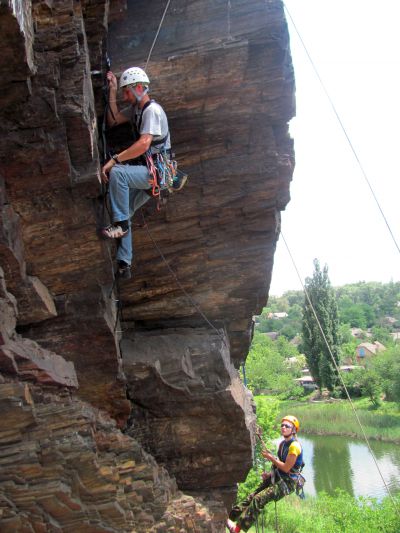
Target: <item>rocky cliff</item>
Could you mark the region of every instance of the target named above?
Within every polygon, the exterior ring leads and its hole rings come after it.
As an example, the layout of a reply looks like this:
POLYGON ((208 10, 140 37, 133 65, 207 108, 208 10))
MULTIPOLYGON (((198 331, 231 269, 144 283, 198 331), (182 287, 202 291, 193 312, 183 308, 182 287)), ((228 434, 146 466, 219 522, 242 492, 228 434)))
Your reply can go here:
POLYGON ((129 130, 102 133, 106 53, 116 74, 133 65, 145 66, 166 5, 165 1, 51 0, 1 0, 0 185, 0 450, 0 531, 222 532, 227 508, 234 497, 236 484, 245 477, 252 460, 254 413, 250 394, 241 384, 237 370, 246 357, 252 333, 252 318, 266 303, 282 209, 287 205, 295 156, 287 125, 294 114, 294 80, 282 2, 278 0, 171 0, 148 64, 152 95, 160 101, 168 114, 176 159, 190 177, 185 189, 170 195, 160 212, 152 199, 134 219, 134 278, 117 287, 113 282, 113 246, 98 240, 95 229, 108 217, 98 180, 106 136, 108 149, 131 140, 129 130))

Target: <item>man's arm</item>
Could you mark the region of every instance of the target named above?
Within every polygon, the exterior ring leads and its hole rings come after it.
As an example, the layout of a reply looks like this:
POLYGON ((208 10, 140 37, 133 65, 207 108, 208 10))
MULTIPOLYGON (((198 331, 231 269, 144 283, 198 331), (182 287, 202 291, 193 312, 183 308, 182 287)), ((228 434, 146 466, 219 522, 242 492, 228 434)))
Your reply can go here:
POLYGON ((292 469, 296 462, 297 456, 294 454, 288 454, 288 455, 285 462, 280 461, 278 458, 274 457, 271 453, 264 450, 261 451, 262 455, 267 459, 272 462, 272 464, 278 468, 280 470, 286 473, 287 473, 292 469))
MULTIPOLYGON (((148 134, 143 134, 139 139, 128 148, 118 154, 116 154, 118 159, 121 163, 130 159, 133 159, 145 153, 150 147, 153 137, 152 135, 148 134)), ((115 159, 111 159, 102 167, 102 174, 101 178, 104 183, 107 183, 109 179, 108 175, 111 169, 116 163, 115 159)))
POLYGON ((150 147, 153 137, 151 134, 142 134, 138 140, 125 150, 119 153, 118 156, 119 161, 122 162, 132 159, 136 158, 144 154, 150 147))
POLYGON ((119 112, 116 102, 118 83, 116 77, 110 70, 107 74, 107 79, 109 87, 109 98, 107 110, 107 123, 109 127, 112 127, 129 121, 129 118, 123 114, 119 112))

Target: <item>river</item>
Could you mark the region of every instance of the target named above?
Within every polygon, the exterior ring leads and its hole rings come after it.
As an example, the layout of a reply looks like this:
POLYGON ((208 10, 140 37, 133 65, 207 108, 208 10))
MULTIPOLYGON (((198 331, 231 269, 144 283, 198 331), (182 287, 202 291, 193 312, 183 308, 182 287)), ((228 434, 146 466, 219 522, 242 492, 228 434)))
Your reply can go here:
MULTIPOLYGON (((383 481, 365 442, 342 436, 329 436, 299 435, 299 439, 303 446, 305 467, 303 473, 306 478, 305 495, 315 495, 322 491, 332 494, 335 488, 340 488, 355 496, 373 497, 379 500, 387 494, 383 481)), ((370 444, 386 483, 393 494, 400 491, 400 446, 395 444, 371 440, 370 444)))

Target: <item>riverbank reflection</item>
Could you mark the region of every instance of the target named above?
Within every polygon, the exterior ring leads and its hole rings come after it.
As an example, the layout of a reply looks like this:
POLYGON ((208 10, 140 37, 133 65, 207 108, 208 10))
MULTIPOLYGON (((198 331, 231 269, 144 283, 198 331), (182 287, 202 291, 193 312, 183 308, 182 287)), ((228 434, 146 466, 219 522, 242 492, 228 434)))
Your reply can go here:
MULTIPOLYGON (((337 487, 356 497, 360 496, 371 497, 379 499, 388 494, 378 470, 366 444, 354 439, 338 436, 326 436, 302 435, 299 439, 303 445, 305 466, 303 473, 307 480, 305 487, 305 494, 313 496, 322 491, 332 495, 337 487)), ((393 493, 400 491, 400 449, 395 444, 375 441, 371 441, 370 443, 385 481, 393 493)))

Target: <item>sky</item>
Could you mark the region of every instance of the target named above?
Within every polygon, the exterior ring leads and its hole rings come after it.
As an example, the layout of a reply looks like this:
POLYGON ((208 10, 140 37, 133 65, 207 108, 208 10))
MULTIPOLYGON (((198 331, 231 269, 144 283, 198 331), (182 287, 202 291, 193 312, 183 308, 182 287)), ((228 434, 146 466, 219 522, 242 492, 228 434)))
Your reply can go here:
MULTIPOLYGON (((337 286, 360 281, 400 281, 400 255, 335 114, 287 13, 296 84, 296 117, 290 122, 290 131, 295 143, 296 165, 291 186, 291 200, 282 215, 282 232, 302 280, 313 274, 313 259, 317 257, 322 266, 327 264, 332 285, 337 286)), ((400 0, 285 0, 285 4, 332 101, 397 242, 400 247, 400 137, 399 133, 400 115, 400 0)), ((302 286, 282 238, 280 238, 275 256, 270 295, 280 295, 287 290, 301 290, 302 286)))

